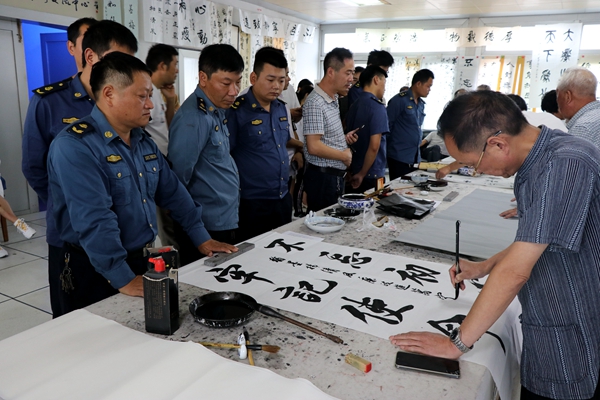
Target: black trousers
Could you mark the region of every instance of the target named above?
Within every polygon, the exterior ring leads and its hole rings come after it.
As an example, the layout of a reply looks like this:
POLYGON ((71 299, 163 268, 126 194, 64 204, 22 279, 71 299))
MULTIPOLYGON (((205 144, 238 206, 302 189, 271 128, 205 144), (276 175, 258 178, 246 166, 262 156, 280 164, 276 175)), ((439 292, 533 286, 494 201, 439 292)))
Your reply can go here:
POLYGON ((53 317, 54 319, 66 313, 61 294, 61 284, 60 275, 64 267, 64 257, 61 261, 62 247, 58 247, 48 244, 48 268, 49 284, 50 300, 53 317))
POLYGON ((293 206, 295 213, 301 213, 303 210, 302 204, 302 200, 304 189, 303 180, 304 182, 304 168, 302 168, 297 170, 296 174, 295 183, 293 194, 293 206))
MULTIPOLYGON (((66 264, 66 259, 68 259, 68 266, 71 271, 71 279, 73 286, 71 290, 66 290, 60 286, 59 294, 60 298, 59 300, 62 308, 61 315, 79 309, 83 308, 119 293, 119 291, 111 286, 109 282, 99 273, 94 268, 85 252, 80 248, 75 248, 65 243, 60 252, 61 273, 65 270, 66 264)), ((139 251, 140 255, 130 256, 125 260, 135 275, 142 275, 148 270, 146 257, 141 256, 141 251, 139 251)), ((53 309, 53 314, 54 318, 60 316, 55 314, 53 309)), ((59 274, 59 285, 61 283, 59 274)))
MULTIPOLYGON (((205 257, 198 249, 181 226, 181 225, 174 221, 174 237, 177 243, 176 247, 177 247, 179 254, 181 266, 184 266, 205 257)), ((237 229, 231 229, 233 230, 213 231, 208 231, 212 239, 222 242, 234 245, 237 243, 237 229)))
POLYGON ((373 178, 364 178, 359 187, 355 189, 349 184, 346 187, 346 193, 361 193, 361 194, 370 189, 375 189, 377 185, 377 180, 379 179, 373 178))
POLYGON ((291 222, 292 214, 292 198, 289 191, 282 199, 241 199, 239 211, 239 232, 238 241, 242 242, 291 222))
POLYGON ((387 160, 389 170, 390 180, 393 180, 398 178, 411 172, 417 170, 410 164, 404 163, 388 157, 387 160))
POLYGON ((308 211, 313 211, 315 212, 337 203, 339 197, 344 194, 344 178, 340 176, 325 173, 313 168, 306 168, 304 175, 304 190, 307 195, 307 203, 308 211))

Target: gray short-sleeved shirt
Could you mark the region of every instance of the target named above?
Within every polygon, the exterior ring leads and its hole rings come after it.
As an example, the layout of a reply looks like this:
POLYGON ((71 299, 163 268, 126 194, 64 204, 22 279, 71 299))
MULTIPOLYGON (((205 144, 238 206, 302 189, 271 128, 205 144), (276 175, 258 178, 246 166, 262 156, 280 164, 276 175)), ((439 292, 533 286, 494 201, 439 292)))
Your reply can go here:
MULTIPOLYGON (((332 98, 317 85, 314 90, 311 92, 303 106, 303 124, 305 136, 317 134, 323 135, 320 140, 326 145, 334 149, 342 151, 348 148, 342 126, 337 98, 332 98)), ((307 146, 304 146, 304 153, 306 160, 311 164, 322 167, 330 167, 342 170, 346 170, 345 164, 339 160, 333 160, 315 156, 308 153, 307 146)))
POLYGON ((547 248, 534 266, 530 278, 518 294, 522 307, 523 348, 521 366, 521 380, 524 387, 539 395, 552 398, 586 399, 592 397, 598 380, 600 335, 600 150, 582 139, 557 130, 552 131, 544 126, 539 137, 517 174, 515 181, 515 194, 518 202, 519 224, 515 241, 548 244, 547 248))
POLYGON ((600 148, 600 101, 594 101, 589 103, 580 109, 567 123, 568 133, 588 140, 593 143, 596 147, 600 148))

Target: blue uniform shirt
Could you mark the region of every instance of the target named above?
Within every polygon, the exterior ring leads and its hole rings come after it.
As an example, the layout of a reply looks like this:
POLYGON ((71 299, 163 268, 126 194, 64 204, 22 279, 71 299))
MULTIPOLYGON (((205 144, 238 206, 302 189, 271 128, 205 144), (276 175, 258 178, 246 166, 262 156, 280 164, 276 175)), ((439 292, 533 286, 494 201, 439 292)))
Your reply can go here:
POLYGON ((420 162, 420 146, 423 136, 421 127, 425 117, 424 109, 425 103, 421 97, 416 105, 414 101, 412 90, 410 90, 402 92, 391 98, 387 107, 387 112, 389 123, 389 134, 387 140, 387 156, 395 160, 408 164, 420 162))
POLYGON ((132 129, 130 146, 126 145, 112 128, 101 111, 95 106, 90 116, 85 117, 61 132, 51 145, 48 157, 49 184, 54 203, 54 215, 61 240, 83 247, 95 269, 101 274, 117 289, 129 283, 135 276, 126 262, 127 252, 139 249, 155 239, 157 232, 156 205, 170 210, 174 219, 181 224, 196 246, 211 239, 201 221, 202 207, 195 204, 186 190, 169 167, 156 145, 141 128, 132 129))
POLYGON ((22 142, 22 172, 30 185, 36 193, 47 205, 46 222, 47 220, 46 239, 49 244, 56 247, 63 247, 55 224, 52 211, 53 206, 51 197, 48 192, 48 176, 46 164, 50 143, 65 127, 79 119, 90 114, 94 106, 94 101, 90 98, 85 90, 78 74, 75 78, 71 78, 33 90, 35 95, 31 98, 26 117, 22 142))
POLYGON ((213 231, 231 230, 238 227, 238 217, 240 188, 238 170, 230 154, 229 141, 229 132, 226 125, 225 111, 214 106, 200 87, 197 87, 194 93, 187 98, 175 115, 170 125, 170 136, 168 150, 168 157, 172 164, 172 169, 194 199, 203 206, 202 218, 207 229, 213 231))
POLYGON ((261 107, 252 92, 252 87, 247 93, 239 97, 231 108, 227 112, 231 151, 240 172, 241 192, 241 197, 245 199, 281 199, 288 193, 289 161, 286 145, 290 138, 289 125, 285 103, 278 99, 271 102, 270 113, 261 107))
POLYGON ((352 158, 351 170, 353 174, 359 173, 363 166, 366 154, 370 144, 370 139, 372 135, 381 134, 381 140, 379 150, 373 164, 365 177, 369 179, 377 179, 385 176, 386 160, 386 138, 389 131, 389 126, 385 107, 381 100, 371 93, 363 91, 358 99, 354 102, 349 111, 347 117, 347 130, 350 131, 365 125, 357 132, 358 140, 352 146, 355 151, 352 158))
POLYGON ((360 82, 358 82, 352 86, 349 91, 348 96, 348 107, 351 107, 361 96, 364 92, 363 88, 361 87, 360 82))

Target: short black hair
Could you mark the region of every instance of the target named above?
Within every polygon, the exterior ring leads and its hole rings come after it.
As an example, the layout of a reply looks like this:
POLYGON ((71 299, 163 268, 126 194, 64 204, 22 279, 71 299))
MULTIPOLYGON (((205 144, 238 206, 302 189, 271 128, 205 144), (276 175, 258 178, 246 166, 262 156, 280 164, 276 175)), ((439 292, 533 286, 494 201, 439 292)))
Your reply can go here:
POLYGON ((349 59, 353 59, 353 55, 351 51, 345 48, 335 48, 326 54, 324 61, 324 73, 326 74, 329 68, 333 68, 334 71, 339 71, 345 65, 345 60, 349 59))
POLYGON ((313 87, 314 86, 312 82, 308 79, 304 78, 306 79, 302 79, 298 84, 298 89, 301 89, 305 87, 305 86, 309 86, 313 87))
POLYGON ((172 46, 165 44, 154 44, 149 50, 146 59, 146 64, 151 71, 155 72, 162 61, 168 67, 171 62, 173 58, 178 56, 178 52, 176 48, 172 46))
POLYGON ((391 67, 394 63, 394 59, 392 55, 388 52, 384 50, 372 50, 369 54, 367 61, 367 65, 373 65, 381 67, 391 67))
POLYGON ((288 67, 288 63, 282 50, 274 48, 275 47, 266 46, 259 49, 256 53, 253 67, 253 71, 256 75, 260 75, 263 69, 265 64, 273 65, 276 68, 280 68, 284 69, 288 67))
POLYGON ((438 121, 438 135, 443 138, 452 137, 459 151, 464 152, 481 151, 487 139, 499 130, 503 133, 516 136, 527 126, 527 121, 523 114, 512 100, 504 94, 493 91, 473 91, 455 98, 447 105, 438 121))
POLYGON ((77 20, 70 25, 67 29, 67 33, 68 41, 74 44, 80 35, 80 28, 84 25, 91 26, 99 22, 93 18, 85 17, 77 20))
POLYGON ((361 74, 359 80, 361 88, 363 87, 371 85, 373 80, 375 76, 383 77, 387 78, 387 73, 383 69, 376 65, 369 65, 361 74))
POLYGON ((558 113, 558 109, 557 96, 556 90, 550 90, 552 91, 547 91, 543 97, 541 103, 541 109, 546 112, 553 113, 558 113))
POLYGON ((307 94, 309 94, 315 89, 313 88, 315 87, 306 85, 307 86, 302 87, 298 93, 297 94, 298 101, 301 102, 307 94))
POLYGON ((361 66, 356 66, 354 72, 357 73, 362 73, 365 69, 365 68, 361 66))
POLYGON ((427 83, 430 78, 434 80, 434 75, 432 71, 428 69, 421 69, 414 74, 412 79, 411 86, 415 85, 417 82, 426 83, 427 83))
POLYGON ((241 56, 235 48, 228 44, 213 44, 205 47, 201 52, 198 65, 200 71, 204 72, 210 80, 211 75, 219 71, 241 73, 244 69, 244 62, 241 56))
POLYGON ((120 52, 111 52, 103 57, 100 61, 93 65, 90 78, 90 86, 95 97, 99 99, 99 93, 105 85, 110 83, 121 88, 125 88, 131 85, 134 80, 134 74, 139 72, 146 73, 151 77, 152 73, 145 63, 133 56, 120 52))
POLYGON ((128 48, 132 53, 136 53, 138 49, 138 45, 137 40, 133 33, 126 27, 116 22, 109 20, 102 20, 90 26, 85 34, 82 42, 83 58, 83 65, 86 66, 85 51, 89 48, 100 57, 110 49, 112 45, 118 45, 128 48))
POLYGON ((508 97, 512 99, 522 112, 523 111, 527 111, 527 105, 524 99, 520 96, 516 94, 507 94, 508 97))

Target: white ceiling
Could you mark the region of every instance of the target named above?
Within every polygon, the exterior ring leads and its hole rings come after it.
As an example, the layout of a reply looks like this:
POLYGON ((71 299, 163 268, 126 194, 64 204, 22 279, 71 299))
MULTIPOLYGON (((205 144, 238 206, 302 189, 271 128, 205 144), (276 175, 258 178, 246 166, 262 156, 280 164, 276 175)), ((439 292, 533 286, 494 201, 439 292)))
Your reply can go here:
POLYGON ((600 0, 387 0, 390 5, 355 7, 339 0, 245 0, 251 3, 259 5, 322 24, 356 22, 365 20, 372 21, 443 19, 454 18, 510 16, 583 13, 600 11, 600 0))

